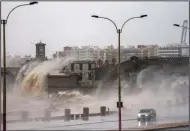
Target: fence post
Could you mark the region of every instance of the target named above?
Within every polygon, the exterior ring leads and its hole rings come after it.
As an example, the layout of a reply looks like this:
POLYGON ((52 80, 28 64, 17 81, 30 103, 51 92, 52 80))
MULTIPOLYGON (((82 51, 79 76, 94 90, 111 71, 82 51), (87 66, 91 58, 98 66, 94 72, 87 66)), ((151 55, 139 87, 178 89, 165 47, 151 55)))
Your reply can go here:
POLYGON ((106 107, 105 106, 101 106, 100 108, 100 112, 101 116, 106 116, 106 107))
POLYGON ((48 107, 46 110, 45 108, 44 115, 44 120, 45 120, 49 121, 51 117, 51 113, 48 107))
POLYGON ((73 114, 71 114, 70 117, 71 120, 74 120, 75 119, 75 115, 73 114))
POLYGON ((71 117, 71 110, 69 109, 65 109, 65 113, 64 120, 66 121, 70 121, 71 117))
POLYGON ((28 111, 25 111, 21 112, 21 120, 23 121, 27 121, 28 119, 29 114, 28 111))
POLYGON ((83 110, 83 115, 82 119, 84 120, 88 120, 89 118, 89 108, 88 107, 84 107, 83 110))
POLYGON ((80 115, 78 113, 76 116, 75 114, 75 118, 77 121, 80 117, 80 115))

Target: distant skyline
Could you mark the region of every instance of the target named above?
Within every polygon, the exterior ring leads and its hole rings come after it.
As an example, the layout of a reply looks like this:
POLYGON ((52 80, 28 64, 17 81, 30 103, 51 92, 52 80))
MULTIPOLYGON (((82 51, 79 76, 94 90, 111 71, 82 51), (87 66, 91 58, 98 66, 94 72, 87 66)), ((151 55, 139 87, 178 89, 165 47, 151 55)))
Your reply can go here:
MULTIPOLYGON (((27 6, 16 9, 10 16, 6 29, 7 54, 14 55, 30 55, 35 56, 35 44, 41 41, 46 44, 46 53, 49 58, 55 51, 63 50, 63 46, 83 46, 87 45, 103 47, 113 45, 117 48, 117 34, 113 24, 105 20, 92 18, 91 15, 97 15, 107 17, 111 19, 116 23, 118 27, 121 27, 124 22, 131 17, 147 14, 148 17, 141 19, 135 19, 126 24, 121 35, 121 45, 125 46, 133 45, 137 46, 142 44, 149 45, 156 44, 161 45, 165 45, 169 43, 179 43, 181 38, 182 29, 173 26, 174 23, 182 25, 184 20, 189 20, 189 2, 115 2, 70 2, 39 2, 39 4, 31 6, 27 6)), ((5 18, 11 9, 20 4, 29 3, 25 1, 21 2, 15 2, 1 2, 2 12, 1 19, 5 18)), ((187 33, 187 42, 189 42, 189 33, 187 33)))

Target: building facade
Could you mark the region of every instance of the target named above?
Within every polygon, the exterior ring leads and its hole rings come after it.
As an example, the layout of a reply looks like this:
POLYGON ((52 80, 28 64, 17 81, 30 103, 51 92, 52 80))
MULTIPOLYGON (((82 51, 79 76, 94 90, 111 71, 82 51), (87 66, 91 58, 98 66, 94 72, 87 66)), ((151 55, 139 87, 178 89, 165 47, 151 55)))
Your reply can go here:
POLYGON ((47 59, 46 58, 45 45, 47 45, 41 42, 40 42, 36 44, 36 59, 43 60, 47 59))
POLYGON ((180 55, 187 57, 189 56, 189 44, 185 43, 182 43, 181 46, 182 50, 181 48, 181 52, 182 54, 180 55))
POLYGON ((82 46, 80 50, 79 48, 78 54, 79 60, 95 60, 95 61, 99 59, 100 57, 100 49, 98 47, 88 46, 82 46))
POLYGON ((181 45, 177 44, 173 44, 172 46, 170 43, 170 45, 159 47, 158 52, 158 56, 163 57, 178 57, 182 55, 182 50, 181 45))
POLYGON ((138 57, 147 57, 158 56, 158 47, 159 49, 158 45, 145 45, 147 46, 143 45, 138 45, 137 48, 138 50, 139 48, 138 57))

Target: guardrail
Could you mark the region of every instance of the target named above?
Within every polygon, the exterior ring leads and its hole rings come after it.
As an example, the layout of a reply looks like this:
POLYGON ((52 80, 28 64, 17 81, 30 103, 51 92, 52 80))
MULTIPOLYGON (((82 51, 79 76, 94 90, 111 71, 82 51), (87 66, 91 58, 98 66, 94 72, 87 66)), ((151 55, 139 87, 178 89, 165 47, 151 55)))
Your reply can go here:
MULTIPOLYGON (((7 120, 7 123, 13 123, 22 122, 39 121, 43 121, 60 120, 68 121, 73 120, 77 120, 81 119, 85 121, 88 121, 89 119, 89 117, 102 116, 107 116, 113 114, 117 113, 115 112, 117 111, 109 111, 109 108, 105 107, 106 106, 101 106, 100 108, 100 112, 94 113, 90 113, 89 109, 88 107, 84 107, 83 109, 83 113, 73 114, 71 113, 71 109, 65 109, 64 112, 64 116, 52 116, 52 110, 51 110, 48 108, 44 110, 44 116, 40 117, 30 118, 29 115, 29 111, 22 111, 19 113, 20 115, 20 119, 12 120, 7 120)), ((14 114, 14 112, 10 113, 13 114, 14 114)), ((18 111, 16 112, 18 115, 18 111)))

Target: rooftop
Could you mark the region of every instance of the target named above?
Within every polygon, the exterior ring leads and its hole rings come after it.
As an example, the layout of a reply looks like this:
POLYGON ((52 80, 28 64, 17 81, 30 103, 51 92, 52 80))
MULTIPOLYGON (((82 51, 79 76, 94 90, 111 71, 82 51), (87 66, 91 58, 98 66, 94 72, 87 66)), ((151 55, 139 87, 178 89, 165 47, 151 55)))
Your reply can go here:
POLYGON ((44 42, 43 44, 40 40, 40 42, 35 45, 46 45, 44 42))

